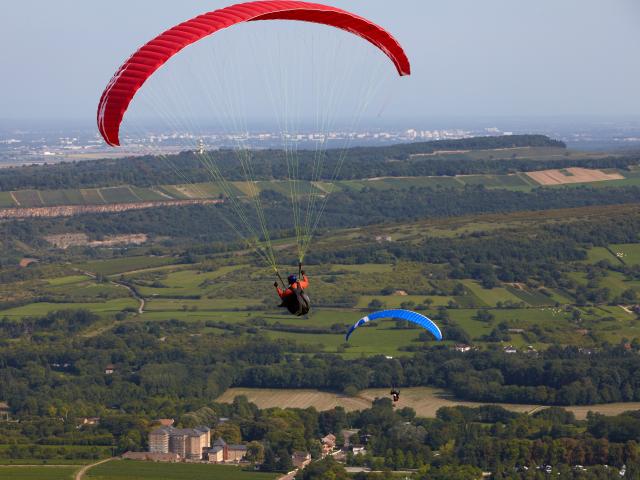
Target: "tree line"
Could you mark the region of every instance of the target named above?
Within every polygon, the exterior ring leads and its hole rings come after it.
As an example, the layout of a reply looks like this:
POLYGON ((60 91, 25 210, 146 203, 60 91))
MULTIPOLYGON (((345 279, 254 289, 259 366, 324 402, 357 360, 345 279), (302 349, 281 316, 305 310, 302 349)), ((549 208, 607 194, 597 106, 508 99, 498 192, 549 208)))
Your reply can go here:
MULTIPOLYGON (((510 355, 508 363, 502 349, 460 353, 443 346, 426 347, 410 356, 388 360, 383 355, 349 360, 337 355, 316 353, 291 341, 271 340, 260 330, 240 329, 223 334, 201 334, 205 323, 176 321, 135 323, 124 321, 112 331, 93 337, 72 336, 69 332, 76 331, 76 319, 92 319, 88 313, 80 312, 74 315, 64 312, 47 316, 58 320, 30 319, 27 323, 32 325, 47 324, 52 326, 43 333, 23 328, 21 336, 2 337, 0 354, 0 398, 9 402, 17 415, 47 415, 51 409, 76 409, 89 417, 96 407, 151 411, 164 399, 172 397, 186 403, 217 396, 231 386, 267 388, 316 388, 337 391, 356 392, 369 387, 386 388, 390 386, 430 386, 450 389, 458 398, 476 401, 565 405, 586 405, 609 402, 640 401, 640 355, 640 340, 633 340, 628 347, 604 344, 596 349, 583 350, 575 347, 552 347, 535 355, 520 354, 510 355), (109 363, 118 366, 115 375, 104 375, 104 369, 109 363)), ((2 323, 5 332, 9 322, 5 319, 2 323)))
MULTIPOLYGON (((312 180, 319 174, 321 179, 328 180, 334 179, 342 180, 388 176, 446 176, 466 174, 502 174, 546 168, 563 168, 574 166, 593 168, 627 168, 638 163, 638 155, 615 156, 605 155, 588 159, 573 158, 568 154, 564 157, 544 160, 530 159, 524 154, 515 153, 508 159, 472 159, 457 155, 437 155, 440 150, 481 150, 532 147, 546 147, 565 148, 564 143, 539 135, 517 135, 502 137, 484 137, 454 140, 410 143, 386 147, 358 147, 349 149, 346 153, 347 162, 343 162, 344 150, 330 149, 323 154, 321 171, 315 172, 313 167, 318 155, 312 150, 298 151, 299 169, 297 179, 312 180)), ((192 152, 183 152, 165 159, 152 156, 73 162, 39 166, 25 166, 0 170, 0 190, 85 188, 124 185, 147 187, 162 184, 184 183, 185 179, 194 182, 212 181, 198 156, 192 152)), ((252 171, 256 180, 288 179, 287 160, 283 150, 251 150, 252 171)), ((207 153, 227 180, 245 180, 242 171, 238 166, 237 151, 222 149, 207 153)))

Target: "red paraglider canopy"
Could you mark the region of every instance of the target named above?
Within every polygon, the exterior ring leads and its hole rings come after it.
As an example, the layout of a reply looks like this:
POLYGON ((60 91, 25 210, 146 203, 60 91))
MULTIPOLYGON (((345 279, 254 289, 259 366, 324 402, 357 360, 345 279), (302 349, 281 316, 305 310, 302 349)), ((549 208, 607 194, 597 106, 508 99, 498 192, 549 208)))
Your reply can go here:
POLYGON ((100 99, 97 115, 98 128, 106 142, 114 147, 119 145, 119 129, 126 110, 136 93, 150 76, 173 56, 187 46, 218 31, 243 22, 263 20, 291 20, 311 22, 335 27, 362 37, 384 52, 392 61, 401 76, 410 75, 410 63, 400 44, 386 30, 364 18, 334 7, 298 1, 256 1, 231 6, 204 14, 182 23, 164 32, 146 44, 133 54, 119 69, 109 82, 100 99))

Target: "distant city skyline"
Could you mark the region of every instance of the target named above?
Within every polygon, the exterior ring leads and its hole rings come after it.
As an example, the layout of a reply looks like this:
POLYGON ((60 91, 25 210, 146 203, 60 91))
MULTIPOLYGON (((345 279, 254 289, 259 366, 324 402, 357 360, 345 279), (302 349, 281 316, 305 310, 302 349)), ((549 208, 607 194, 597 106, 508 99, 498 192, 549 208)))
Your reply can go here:
MULTIPOLYGON (((640 117, 640 63, 634 55, 640 45, 640 3, 634 0, 603 2, 599 0, 541 0, 517 2, 510 0, 449 0, 445 1, 403 0, 400 4, 373 0, 334 0, 327 2, 371 19, 393 32, 404 46, 412 60, 413 76, 405 81, 385 114, 389 123, 409 118, 416 128, 424 128, 419 122, 483 117, 640 117)), ((88 128, 93 126, 98 98, 110 76, 123 60, 143 43, 170 26, 200 13, 228 5, 233 2, 184 0, 180 2, 152 0, 97 2, 23 0, 5 2, 0 24, 0 40, 5 45, 2 70, 6 73, 0 81, 0 117, 27 121, 75 120, 88 128)))
POLYGON ((52 127, 23 129, 9 126, 14 122, 0 122, 0 168, 15 165, 25 164, 124 157, 135 155, 155 155, 176 153, 187 150, 237 148, 239 144, 248 149, 282 148, 286 144, 297 149, 315 149, 321 144, 322 148, 339 149, 347 147, 392 145, 401 143, 459 139, 472 137, 513 135, 537 133, 565 142, 570 149, 580 150, 637 151, 640 144, 640 121, 630 121, 622 123, 601 122, 576 124, 554 123, 538 124, 528 121, 520 124, 515 119, 510 122, 512 129, 500 128, 489 123, 467 126, 431 128, 422 127, 401 129, 363 128, 348 131, 337 129, 328 131, 301 130, 293 134, 285 134, 281 131, 265 129, 250 130, 240 135, 207 128, 197 130, 159 129, 146 132, 143 136, 122 136, 122 147, 115 149, 107 146, 93 126, 80 128, 62 124, 52 127))

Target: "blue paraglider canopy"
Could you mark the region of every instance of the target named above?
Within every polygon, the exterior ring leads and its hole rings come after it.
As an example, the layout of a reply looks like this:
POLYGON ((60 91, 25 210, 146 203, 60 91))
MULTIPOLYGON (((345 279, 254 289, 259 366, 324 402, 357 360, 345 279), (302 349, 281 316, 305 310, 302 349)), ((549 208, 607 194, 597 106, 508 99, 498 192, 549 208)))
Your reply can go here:
POLYGON ((442 334, 439 328, 435 323, 425 316, 413 311, 398 309, 394 309, 390 310, 385 310, 376 312, 362 318, 349 329, 346 335, 347 342, 352 333, 359 327, 371 321, 384 318, 388 318, 404 320, 418 325, 429 331, 438 341, 442 340, 442 334))

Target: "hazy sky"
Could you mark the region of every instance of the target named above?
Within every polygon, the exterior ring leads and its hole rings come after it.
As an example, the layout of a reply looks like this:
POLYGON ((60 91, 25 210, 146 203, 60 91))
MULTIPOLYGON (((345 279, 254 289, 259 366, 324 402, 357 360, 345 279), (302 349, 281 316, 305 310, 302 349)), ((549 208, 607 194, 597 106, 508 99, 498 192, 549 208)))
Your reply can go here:
MULTIPOLYGON (((424 116, 635 115, 640 113, 640 2, 636 0, 390 0, 332 0, 327 2, 369 18, 393 32, 404 46, 412 61, 414 73, 397 96, 392 113, 414 118, 424 116)), ((0 18, 1 66, 0 87, 0 117, 32 119, 75 118, 93 122, 99 94, 114 71, 137 47, 172 25, 200 13, 222 7, 232 3, 216 0, 3 0, 0 18)))

